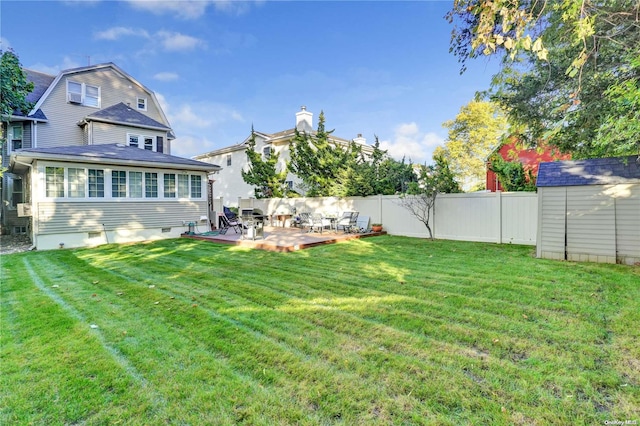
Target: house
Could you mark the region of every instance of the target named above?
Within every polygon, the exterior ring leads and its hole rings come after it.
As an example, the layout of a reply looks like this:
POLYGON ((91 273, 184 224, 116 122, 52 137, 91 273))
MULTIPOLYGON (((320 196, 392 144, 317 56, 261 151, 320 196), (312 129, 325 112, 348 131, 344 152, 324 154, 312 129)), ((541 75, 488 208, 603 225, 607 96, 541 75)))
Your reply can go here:
MULTIPOLYGON (((244 182, 241 174, 242 170, 248 171, 249 163, 246 153, 247 145, 253 135, 249 135, 245 140, 237 144, 229 146, 192 157, 196 160, 221 165, 222 169, 213 177, 214 181, 212 189, 214 194, 223 199, 223 203, 237 204, 239 198, 254 198, 254 187, 244 182)), ((296 113, 295 127, 274 133, 254 132, 256 144, 254 149, 263 154, 263 159, 268 157, 273 153, 279 153, 279 170, 284 170, 286 162, 290 160, 290 146, 296 130, 312 135, 316 133, 313 128, 313 114, 303 106, 300 111, 296 113)), ((301 185, 302 180, 290 172, 287 176, 286 183, 290 188, 301 194, 305 192, 301 185)), ((373 147, 366 144, 366 139, 359 134, 352 140, 357 144, 361 146, 364 153, 369 154, 373 152, 373 147)), ((330 135, 330 141, 338 145, 347 146, 351 141, 330 135)))
POLYGON ((112 242, 127 242, 179 236, 186 229, 185 224, 200 221, 208 223, 208 174, 219 169, 216 165, 170 155, 173 131, 153 92, 111 62, 62 71, 56 77, 25 69, 28 80, 34 82, 35 88, 28 98, 35 106, 25 115, 15 113, 5 130, 8 137, 2 153, 3 165, 8 168, 3 177, 2 206, 2 232, 29 234, 36 249, 85 246, 112 242))
POLYGON ((546 162, 541 164, 537 180, 538 194, 538 218, 537 257, 562 260, 613 263, 636 264, 640 262, 640 166, 638 155, 628 157, 591 159, 574 161, 546 162))
POLYGON ((571 155, 562 153, 556 148, 546 145, 536 148, 529 148, 523 147, 521 143, 515 142, 511 142, 499 145, 490 155, 486 165, 486 190, 491 192, 502 191, 503 188, 495 172, 490 169, 491 164, 490 159, 493 155, 498 154, 506 161, 517 161, 523 164, 525 172, 530 171, 534 177, 538 175, 538 168, 540 163, 560 160, 567 160, 571 159, 571 155))

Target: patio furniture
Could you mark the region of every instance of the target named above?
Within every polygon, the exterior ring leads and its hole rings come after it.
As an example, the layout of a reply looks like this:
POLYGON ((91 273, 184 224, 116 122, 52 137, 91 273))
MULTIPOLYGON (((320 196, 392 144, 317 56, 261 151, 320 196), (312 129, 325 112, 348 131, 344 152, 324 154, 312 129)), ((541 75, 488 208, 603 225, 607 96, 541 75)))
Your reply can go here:
POLYGON ((343 212, 342 216, 337 220, 336 225, 336 231, 338 231, 341 227, 345 233, 354 232, 358 231, 357 221, 359 212, 347 211, 348 212, 343 212))
POLYGON ((225 235, 229 228, 233 228, 237 234, 241 229, 241 225, 236 216, 232 221, 225 215, 220 215, 219 218, 220 231, 219 232, 220 234, 225 235))

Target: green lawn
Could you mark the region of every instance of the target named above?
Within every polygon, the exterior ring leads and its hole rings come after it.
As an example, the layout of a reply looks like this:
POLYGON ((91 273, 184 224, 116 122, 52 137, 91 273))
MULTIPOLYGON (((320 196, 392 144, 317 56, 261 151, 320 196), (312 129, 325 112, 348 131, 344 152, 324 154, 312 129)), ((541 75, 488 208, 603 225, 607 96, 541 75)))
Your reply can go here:
POLYGON ((606 421, 640 420, 640 267, 535 260, 532 247, 428 240, 383 236, 329 245, 292 253, 273 253, 184 239, 132 245, 2 255, 0 424, 330 424, 363 425, 382 424, 487 425, 602 424, 606 421))

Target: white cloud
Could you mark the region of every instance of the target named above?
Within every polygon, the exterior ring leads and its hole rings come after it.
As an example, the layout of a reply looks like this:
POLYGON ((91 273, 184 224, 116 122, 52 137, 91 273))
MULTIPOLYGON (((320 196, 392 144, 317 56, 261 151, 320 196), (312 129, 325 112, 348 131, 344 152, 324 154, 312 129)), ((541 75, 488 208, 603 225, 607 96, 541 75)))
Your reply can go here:
MULTIPOLYGON (((250 8, 252 3, 245 1, 229 0, 185 0, 177 1, 155 0, 128 0, 129 5, 137 9, 147 11, 157 15, 168 14, 172 14, 182 19, 197 19, 204 15, 209 7, 213 6, 215 10, 230 14, 240 15, 247 12, 250 8)), ((264 0, 253 1, 253 4, 262 4, 264 0)))
POLYGON ((150 12, 159 15, 167 13, 175 14, 179 17, 185 19, 196 19, 203 15, 209 5, 209 1, 193 0, 174 1, 158 0, 129 0, 128 3, 136 9, 150 12))
POLYGON ((432 159, 432 154, 435 147, 444 143, 444 139, 435 133, 431 132, 425 133, 421 132, 417 123, 412 122, 410 123, 404 123, 397 126, 392 140, 381 140, 380 143, 381 148, 388 151, 389 155, 399 160, 404 158, 418 164, 430 163, 432 159))
POLYGON ((171 103, 161 94, 156 93, 157 98, 171 125, 177 137, 172 143, 172 154, 185 157, 190 157, 219 148, 223 145, 230 145, 228 141, 214 143, 214 135, 219 133, 222 126, 231 123, 244 123, 244 119, 241 113, 231 106, 215 103, 205 102, 171 103))
POLYGON ((165 82, 172 81, 179 79, 179 75, 177 73, 171 72, 159 72, 161 73, 157 73, 152 77, 156 80, 165 82))
POLYGON ((164 31, 160 31, 155 34, 159 37, 164 48, 169 51, 173 51, 192 50, 198 47, 205 47, 206 45, 204 41, 194 37, 175 32, 164 31))
POLYGON ((75 68, 82 67, 88 64, 80 64, 75 60, 68 56, 65 56, 61 64, 51 66, 40 63, 38 63, 26 66, 27 68, 48 74, 53 75, 57 75, 60 71, 75 68))
POLYGON ((5 51, 11 48, 11 44, 8 39, 7 39, 4 37, 0 37, 0 50, 5 51))
POLYGON ((123 27, 114 27, 109 29, 95 33, 93 38, 100 40, 117 40, 123 37, 128 36, 136 36, 149 39, 150 37, 146 30, 123 27))

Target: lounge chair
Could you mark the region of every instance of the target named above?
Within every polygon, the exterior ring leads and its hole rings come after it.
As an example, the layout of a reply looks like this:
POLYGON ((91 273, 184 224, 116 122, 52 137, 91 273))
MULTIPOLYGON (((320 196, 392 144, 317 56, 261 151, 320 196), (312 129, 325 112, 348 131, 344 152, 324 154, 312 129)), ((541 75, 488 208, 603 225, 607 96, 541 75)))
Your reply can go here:
POLYGON ((358 229, 357 222, 359 212, 355 212, 351 211, 352 212, 343 212, 342 216, 338 220, 336 224, 336 230, 343 229, 345 233, 353 232, 357 232, 359 228, 358 229))
POLYGON ((220 234, 226 234, 228 229, 233 228, 236 233, 241 232, 241 224, 239 220, 237 215, 227 207, 223 206, 223 210, 224 214, 219 216, 220 226, 221 224, 220 230, 220 234))

